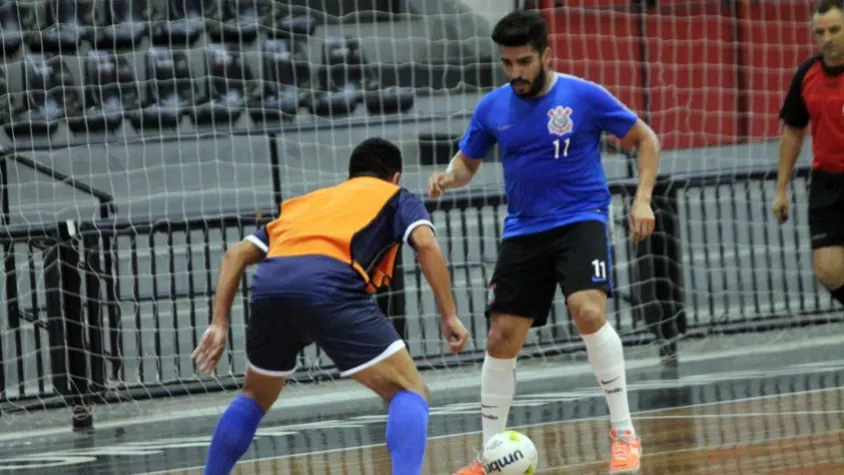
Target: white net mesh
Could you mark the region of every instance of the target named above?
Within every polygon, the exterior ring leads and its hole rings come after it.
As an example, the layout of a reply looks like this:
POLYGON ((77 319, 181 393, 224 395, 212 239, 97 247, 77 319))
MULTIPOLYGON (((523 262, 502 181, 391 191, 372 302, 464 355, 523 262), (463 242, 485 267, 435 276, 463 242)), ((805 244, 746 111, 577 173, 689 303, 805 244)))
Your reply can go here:
MULTIPOLYGON (((10 413, 74 404, 70 382, 113 407, 121 399, 145 412, 164 410, 137 400, 151 396, 190 394, 191 401, 219 387, 235 388, 245 368, 244 337, 247 286, 234 307, 231 346, 215 377, 199 378, 189 356, 208 320, 219 259, 225 248, 274 215, 278 200, 344 179, 349 151, 365 137, 381 136, 401 144, 405 157, 404 186, 421 193, 428 175, 449 160, 479 98, 489 88, 503 83, 485 15, 501 8, 498 2, 351 0, 344 2, 197 1, 0 2, 3 53, 0 121, 2 125, 5 282, 0 319, 0 408, 10 413), (80 269, 78 285, 64 277, 80 269), (67 323, 74 313, 83 326, 67 323)), ((673 178, 671 200, 659 202, 663 222, 649 248, 633 249, 624 226, 636 164, 612 144, 603 156, 614 191, 614 278, 619 295, 611 304, 610 317, 628 343, 641 342, 653 354, 653 329, 664 325, 667 340, 677 340, 677 315, 684 315, 691 336, 735 330, 758 318, 783 317, 790 323, 809 321, 833 308, 811 279, 805 213, 781 228, 768 217, 773 175, 749 173, 749 169, 773 170, 776 159, 777 110, 793 70, 811 51, 808 2, 668 2, 641 10, 625 1, 531 2, 548 18, 556 69, 600 82, 654 126, 664 144, 662 173, 673 178)), ((452 269, 458 308, 474 336, 466 355, 477 357, 483 352, 486 327, 483 312, 505 212, 500 164, 486 163, 469 189, 431 206, 452 269)), ((432 296, 407 249, 403 257, 404 288, 392 291, 391 315, 405 327, 410 349, 421 365, 458 369, 460 361, 445 358, 432 296)), ((580 344, 559 294, 550 325, 529 335, 528 354, 543 364, 580 344)), ((304 353, 299 381, 333 375, 330 360, 312 348, 304 353)), ((794 197, 805 200, 805 179, 797 177, 794 197)), ((32 417, 17 428, 38 425, 32 417)))

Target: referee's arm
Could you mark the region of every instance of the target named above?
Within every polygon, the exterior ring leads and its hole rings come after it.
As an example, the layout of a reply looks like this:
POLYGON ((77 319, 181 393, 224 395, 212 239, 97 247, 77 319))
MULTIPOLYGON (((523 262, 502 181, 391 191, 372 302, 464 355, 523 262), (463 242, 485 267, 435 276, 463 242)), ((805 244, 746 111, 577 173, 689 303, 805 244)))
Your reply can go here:
POLYGON ((788 217, 788 207, 787 188, 793 174, 794 167, 800 155, 805 136, 805 132, 810 120, 810 116, 802 97, 803 78, 805 74, 805 68, 801 67, 793 78, 780 113, 780 118, 783 122, 783 127, 779 151, 779 159, 776 189, 776 197, 772 209, 779 221, 784 222, 788 217))

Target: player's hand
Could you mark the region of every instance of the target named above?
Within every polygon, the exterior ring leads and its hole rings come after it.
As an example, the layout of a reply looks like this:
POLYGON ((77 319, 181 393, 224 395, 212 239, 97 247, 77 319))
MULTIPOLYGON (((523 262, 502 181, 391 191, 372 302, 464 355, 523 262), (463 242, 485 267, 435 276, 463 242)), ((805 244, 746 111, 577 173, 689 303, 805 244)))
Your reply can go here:
POLYGON ((435 198, 441 197, 446 189, 453 183, 453 176, 451 173, 443 172, 436 172, 429 177, 428 186, 428 193, 430 197, 435 198))
POLYGON ((644 200, 635 199, 632 205, 629 220, 629 224, 633 242, 638 243, 649 237, 653 233, 655 225, 655 218, 654 213, 649 202, 644 200))
POLYGON ((212 373, 215 369, 222 355, 226 345, 228 330, 221 326, 212 324, 204 333, 197 347, 190 356, 194 359, 195 363, 203 373, 208 374, 212 373))
POLYGON ((789 216, 789 202, 787 196, 785 192, 777 192, 777 195, 772 205, 772 210, 775 216, 780 223, 783 223, 787 221, 789 216))
POLYGON ((446 339, 453 354, 456 354, 464 348, 468 339, 468 332, 460 320, 456 317, 450 317, 442 320, 442 329, 443 337, 446 339))

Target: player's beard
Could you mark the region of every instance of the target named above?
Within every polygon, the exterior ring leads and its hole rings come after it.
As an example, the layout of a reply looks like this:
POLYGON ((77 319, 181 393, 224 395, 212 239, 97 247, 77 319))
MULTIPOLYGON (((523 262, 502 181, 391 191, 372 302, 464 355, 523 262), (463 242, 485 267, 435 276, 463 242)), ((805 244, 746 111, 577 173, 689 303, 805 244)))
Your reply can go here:
POLYGON ((833 67, 840 66, 844 65, 844 55, 841 50, 834 45, 829 45, 822 48, 822 54, 827 65, 833 67))
POLYGON ((546 71, 543 65, 535 78, 531 79, 529 88, 526 92, 520 93, 516 87, 518 85, 526 82, 523 78, 518 78, 511 81, 511 85, 515 93, 521 97, 526 98, 535 97, 544 88, 547 76, 546 71))

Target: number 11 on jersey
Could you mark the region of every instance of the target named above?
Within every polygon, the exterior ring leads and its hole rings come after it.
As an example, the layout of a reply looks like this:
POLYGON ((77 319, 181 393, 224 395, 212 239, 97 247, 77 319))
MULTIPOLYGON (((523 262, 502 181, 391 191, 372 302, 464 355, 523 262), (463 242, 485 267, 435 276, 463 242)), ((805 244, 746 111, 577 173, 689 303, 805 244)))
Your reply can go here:
POLYGON ((560 139, 554 139, 555 153, 555 159, 559 159, 561 155, 561 151, 563 157, 567 157, 571 138, 566 138, 563 142, 561 147, 560 139))

